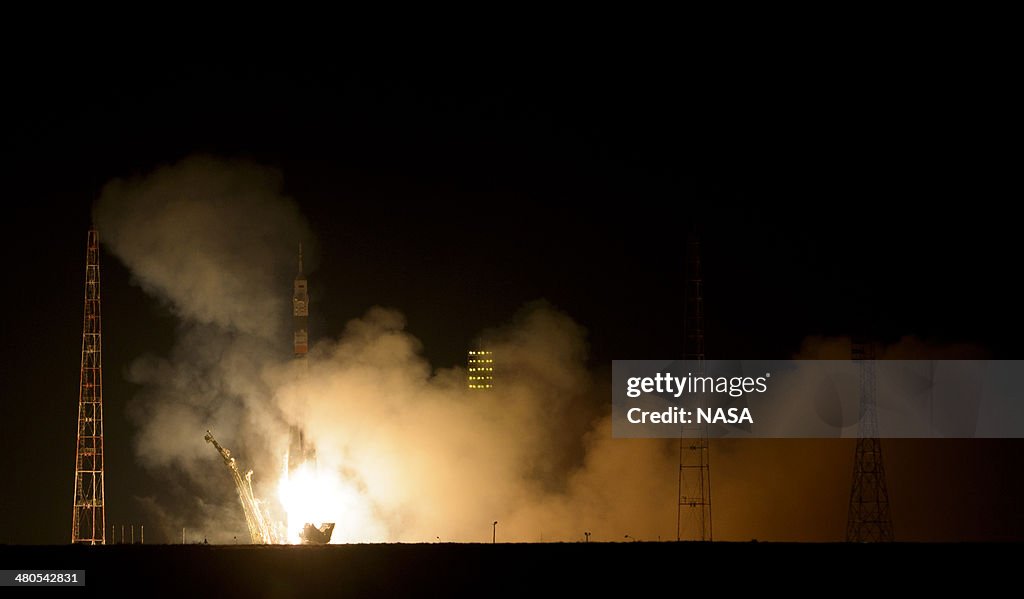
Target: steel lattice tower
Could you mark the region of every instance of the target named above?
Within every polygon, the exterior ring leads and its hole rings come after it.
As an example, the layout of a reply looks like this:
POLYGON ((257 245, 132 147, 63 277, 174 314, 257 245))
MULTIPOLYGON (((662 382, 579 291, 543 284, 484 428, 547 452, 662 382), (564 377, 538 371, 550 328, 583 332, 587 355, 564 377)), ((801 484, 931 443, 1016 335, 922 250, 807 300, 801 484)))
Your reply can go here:
POLYGON ((99 250, 98 231, 92 227, 88 232, 87 245, 84 313, 76 453, 76 466, 74 492, 72 543, 105 544, 104 472, 102 398, 102 345, 101 332, 99 250))
POLYGON ((848 542, 890 542, 894 539, 886 480, 880 440, 878 436, 878 428, 876 408, 875 361, 874 348, 869 344, 855 339, 852 345, 852 359, 859 364, 860 378, 859 432, 856 448, 846 536, 848 542))
MULTIPOLYGON (((683 424, 680 433, 678 485, 677 540, 690 539, 705 541, 713 540, 708 424, 683 424)), ((704 373, 704 319, 699 239, 693 233, 688 241, 687 256, 687 282, 684 320, 685 334, 685 361, 694 367, 693 374, 699 375, 704 373)), ((701 397, 700 407, 706 407, 706 397, 701 397)))

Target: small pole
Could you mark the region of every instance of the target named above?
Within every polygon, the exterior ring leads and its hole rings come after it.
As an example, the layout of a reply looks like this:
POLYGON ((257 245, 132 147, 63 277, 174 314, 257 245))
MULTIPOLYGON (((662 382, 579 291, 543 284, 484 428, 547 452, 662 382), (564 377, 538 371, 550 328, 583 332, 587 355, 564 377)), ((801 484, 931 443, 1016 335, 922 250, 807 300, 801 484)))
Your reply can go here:
POLYGON ((492 544, 496 544, 496 526, 498 522, 499 521, 494 521, 492 524, 492 544))
POLYGON ((130 527, 131 531, 131 544, 135 544, 134 529, 134 525, 133 523, 130 527))
POLYGON ((140 538, 141 544, 145 545, 144 544, 144 525, 140 525, 140 532, 141 540, 140 538))
POLYGON ((587 531, 583 534, 585 534, 585 542, 588 543, 589 543, 589 539, 591 534, 589 531, 587 531))
POLYGON ((185 529, 183 526, 182 531, 182 543, 184 546, 185 542, 185 529))
POLYGON ((124 543, 125 535, 125 529, 123 523, 121 526, 121 541, 122 545, 124 543))

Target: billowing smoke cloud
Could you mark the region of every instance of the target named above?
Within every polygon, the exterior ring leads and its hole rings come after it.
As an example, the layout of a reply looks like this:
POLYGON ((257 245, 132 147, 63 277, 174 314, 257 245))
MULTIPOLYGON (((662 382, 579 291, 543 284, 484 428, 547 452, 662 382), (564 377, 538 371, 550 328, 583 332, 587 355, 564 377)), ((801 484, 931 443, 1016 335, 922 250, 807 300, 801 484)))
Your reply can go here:
POLYGON ((327 518, 338 522, 334 541, 481 541, 488 537, 492 520, 500 520, 503 540, 573 539, 592 528, 597 538, 618 538, 623 526, 635 536, 654 537, 675 515, 669 504, 675 485, 669 445, 660 441, 612 443, 607 415, 607 392, 586 369, 585 331, 568 316, 543 302, 528 305, 506 325, 482 333, 497 359, 500 383, 491 393, 470 391, 463 368, 435 370, 424 358, 420 342, 404 330, 404 316, 397 310, 375 307, 348 323, 340 338, 318 340, 303 370, 279 350, 289 337, 287 295, 295 243, 311 236, 293 202, 282 196, 278 172, 248 163, 198 156, 132 180, 114 180, 103 191, 94 213, 108 247, 128 266, 141 287, 165 301, 181 322, 178 342, 168 356, 143 356, 133 363, 128 376, 144 389, 129 407, 138 429, 135 441, 139 461, 168 483, 166 496, 141 499, 173 540, 182 523, 209 532, 211 541, 245 537, 244 521, 223 466, 201 435, 209 427, 256 473, 257 492, 273 501, 291 424, 300 424, 317 449, 318 469, 336 474, 342 485, 325 489, 327 518))
MULTIPOLYGON (((138 282, 180 317, 179 340, 169 355, 139 357, 128 374, 143 390, 129 408, 138 427, 135 443, 139 460, 166 484, 162 496, 139 499, 162 524, 166 540, 177 539, 182 525, 208 532, 211 543, 247 538, 245 524, 226 471, 201 434, 210 427, 243 463, 254 468, 257 494, 274 501, 290 425, 301 425, 317 449, 318 468, 338 482, 323 489, 323 518, 338 522, 333 541, 487 541, 497 519, 501 541, 580 540, 585 530, 598 540, 675 538, 677 441, 611 439, 609 380, 587 371, 585 331, 563 312, 541 301, 527 306, 507 324, 482 333, 495 357, 499 384, 490 393, 467 390, 465 369, 436 369, 424 358, 421 343, 407 331, 401 312, 376 306, 347 324, 340 338, 315 340, 305 370, 284 354, 295 242, 310 239, 309 229, 293 203, 281 194, 281 174, 251 163, 194 157, 136 179, 114 181, 105 188, 94 212, 107 246, 129 267, 138 282)), ((850 442, 734 441, 712 443, 716 539, 841 539, 852 456, 850 442)), ((816 339, 800 350, 803 358, 847 351, 843 340, 816 339)))
POLYGON ((123 260, 146 290, 166 300, 185 321, 214 325, 226 331, 271 338, 281 338, 280 325, 287 321, 289 298, 281 293, 282 283, 294 275, 294 249, 299 240, 310 238, 308 226, 292 202, 281 196, 282 178, 278 171, 243 162, 196 156, 139 178, 114 180, 105 187, 95 210, 95 220, 103 230, 105 243, 123 260))
MULTIPOLYGON (((309 227, 292 202, 281 195, 282 176, 277 171, 246 162, 196 156, 141 177, 114 180, 104 187, 93 214, 106 246, 129 267, 135 280, 146 290, 163 301, 179 317, 178 340, 169 356, 144 356, 132 363, 127 376, 143 390, 129 405, 129 414, 138 427, 134 442, 139 460, 166 485, 165 506, 151 498, 146 500, 165 523, 167 539, 174 539, 182 524, 195 529, 220 532, 228 540, 237 535, 237 500, 223 470, 214 478, 211 466, 223 467, 202 436, 207 427, 223 435, 225 444, 246 457, 247 464, 272 463, 272 440, 286 436, 287 416, 275 412, 274 389, 263 380, 266 369, 282 359, 280 339, 289 336, 288 283, 294 275, 297 242, 310 239, 309 227)), ((273 468, 256 474, 269 479, 273 468)))

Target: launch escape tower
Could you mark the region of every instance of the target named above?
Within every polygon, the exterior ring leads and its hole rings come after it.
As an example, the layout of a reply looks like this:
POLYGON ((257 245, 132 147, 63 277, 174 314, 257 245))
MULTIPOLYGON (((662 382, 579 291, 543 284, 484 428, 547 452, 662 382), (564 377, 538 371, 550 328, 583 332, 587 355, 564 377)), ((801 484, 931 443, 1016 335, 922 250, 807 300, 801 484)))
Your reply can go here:
MULTIPOLYGON (((712 522, 708 424, 681 424, 679 450, 677 529, 677 540, 713 541, 712 522)), ((704 321, 699 240, 694 232, 689 238, 687 252, 687 276, 684 321, 685 346, 684 357, 694 374, 704 375, 704 321)), ((706 408, 706 398, 701 396, 699 407, 706 408)))
POLYGON ((852 359, 859 364, 860 380, 859 429, 856 447, 846 535, 846 540, 850 542, 892 542, 894 538, 884 466, 878 430, 876 407, 875 362, 874 347, 869 343, 854 338, 852 345, 852 359))
POLYGON ((78 411, 72 533, 71 543, 105 544, 105 527, 102 389, 102 354, 100 296, 99 248, 98 231, 91 227, 87 236, 86 271, 84 305, 84 313, 78 411))

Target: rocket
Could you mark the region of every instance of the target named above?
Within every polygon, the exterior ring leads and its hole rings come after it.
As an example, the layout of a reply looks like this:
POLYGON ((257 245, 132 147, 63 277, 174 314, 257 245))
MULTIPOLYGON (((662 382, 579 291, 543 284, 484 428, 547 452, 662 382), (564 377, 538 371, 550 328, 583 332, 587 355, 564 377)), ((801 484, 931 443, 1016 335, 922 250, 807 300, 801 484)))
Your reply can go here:
POLYGON ((308 350, 308 333, 307 329, 308 317, 308 292, 307 281, 303 272, 302 246, 300 241, 299 248, 298 273, 294 281, 293 299, 294 343, 294 354, 296 358, 305 358, 308 350))
MULTIPOLYGON (((298 259, 298 272, 294 281, 293 292, 294 358, 299 360, 304 374, 308 365, 306 358, 308 347, 308 286, 303 270, 302 245, 300 241, 298 259)), ((304 463, 310 462, 315 465, 316 455, 315 447, 306 442, 303 428, 293 425, 290 430, 291 436, 288 457, 288 466, 289 472, 293 471, 304 463)))

